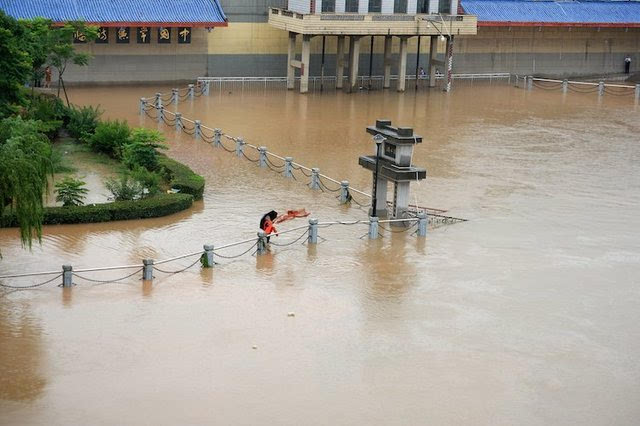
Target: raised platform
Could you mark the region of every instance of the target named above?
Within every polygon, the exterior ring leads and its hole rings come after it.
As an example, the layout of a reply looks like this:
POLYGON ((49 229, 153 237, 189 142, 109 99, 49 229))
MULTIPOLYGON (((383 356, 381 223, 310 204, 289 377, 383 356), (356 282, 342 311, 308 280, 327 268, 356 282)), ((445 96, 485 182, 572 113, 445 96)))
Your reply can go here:
POLYGON ((472 15, 441 15, 419 14, 415 15, 401 14, 385 14, 375 13, 369 14, 341 13, 301 14, 287 10, 275 8, 270 8, 269 15, 269 24, 276 28, 304 35, 330 35, 365 36, 369 35, 404 36, 436 36, 444 34, 451 35, 477 35, 477 17, 472 15))

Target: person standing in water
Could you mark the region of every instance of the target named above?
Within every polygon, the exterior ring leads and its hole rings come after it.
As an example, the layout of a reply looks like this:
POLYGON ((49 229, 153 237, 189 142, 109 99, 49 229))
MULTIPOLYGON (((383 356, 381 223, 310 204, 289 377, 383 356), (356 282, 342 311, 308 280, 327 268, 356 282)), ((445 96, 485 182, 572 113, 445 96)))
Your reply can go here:
POLYGON ((269 235, 273 233, 277 236, 278 234, 276 229, 273 223, 276 219, 278 215, 276 211, 273 210, 263 216, 260 221, 260 228, 264 231, 267 236, 267 244, 270 239, 269 235))
POLYGON ((629 74, 630 72, 631 61, 631 57, 628 55, 627 54, 624 60, 625 66, 625 74, 629 74))

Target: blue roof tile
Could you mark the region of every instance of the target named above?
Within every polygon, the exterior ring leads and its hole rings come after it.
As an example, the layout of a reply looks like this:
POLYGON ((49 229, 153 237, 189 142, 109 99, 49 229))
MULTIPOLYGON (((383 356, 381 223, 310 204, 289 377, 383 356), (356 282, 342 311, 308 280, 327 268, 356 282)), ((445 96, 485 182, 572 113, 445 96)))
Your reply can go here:
POLYGON ((119 22, 134 23, 226 23, 226 17, 218 0, 0 0, 0 8, 12 17, 20 19, 28 19, 38 17, 44 17, 57 22, 62 22, 72 20, 82 20, 93 23, 115 23, 119 22))

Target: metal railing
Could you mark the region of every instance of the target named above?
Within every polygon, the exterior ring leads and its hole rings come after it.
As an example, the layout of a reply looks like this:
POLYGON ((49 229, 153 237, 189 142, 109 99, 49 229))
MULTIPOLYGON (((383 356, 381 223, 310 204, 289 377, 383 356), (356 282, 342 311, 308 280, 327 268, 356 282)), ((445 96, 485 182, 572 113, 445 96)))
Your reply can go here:
POLYGON ((532 90, 534 88, 551 91, 561 90, 564 94, 569 92, 580 93, 597 93, 599 97, 607 94, 622 97, 634 97, 636 104, 640 99, 640 84, 630 85, 607 83, 603 81, 596 82, 563 80, 533 77, 534 76, 524 76, 514 75, 515 86, 528 90, 532 90))
MULTIPOLYGON (((263 89, 264 90, 282 90, 287 88, 287 77, 198 77, 198 83, 209 82, 211 89, 219 92, 226 91, 263 89)), ((453 79, 469 81, 483 80, 491 82, 496 81, 504 81, 511 82, 511 73, 476 73, 474 74, 453 74, 453 79)), ((321 88, 326 89, 336 89, 337 76, 309 76, 309 89, 315 91, 321 88)), ((384 83, 384 75, 366 76, 362 75, 358 77, 358 87, 365 89, 382 90, 384 83)), ((418 76, 419 86, 428 86, 429 76, 422 77, 418 76)), ((416 75, 412 74, 406 76, 406 81, 416 81, 416 75)), ((446 76, 439 72, 436 76, 436 80, 444 80, 446 76)), ((390 75, 391 82, 397 82, 399 78, 398 75, 390 75)), ((343 79, 343 87, 347 87, 348 83, 348 78, 346 75, 343 79)), ((300 81, 300 77, 295 77, 295 87, 299 87, 300 81)))

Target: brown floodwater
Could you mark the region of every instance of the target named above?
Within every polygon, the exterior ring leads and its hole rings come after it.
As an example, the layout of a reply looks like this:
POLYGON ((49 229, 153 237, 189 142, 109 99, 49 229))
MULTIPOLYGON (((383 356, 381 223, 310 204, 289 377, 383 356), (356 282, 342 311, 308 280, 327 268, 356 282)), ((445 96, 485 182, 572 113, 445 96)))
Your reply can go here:
MULTIPOLYGON (((364 127, 383 117, 425 136, 412 161, 428 168, 428 179, 412 187, 411 198, 422 205, 445 209, 469 222, 433 229, 424 241, 406 233, 390 234, 372 242, 361 238, 366 226, 320 228, 321 244, 273 247, 268 255, 226 261, 210 270, 191 269, 175 276, 157 272, 153 285, 140 283, 137 276, 117 284, 97 284, 76 279, 78 286, 64 290, 53 285, 0 295, 0 424, 543 424, 635 424, 640 416, 640 179, 640 110, 629 98, 540 91, 527 92, 507 85, 458 84, 453 92, 326 94, 303 95, 282 91, 212 91, 211 96, 178 105, 180 113, 286 156, 368 191, 371 177, 357 165, 358 155, 374 151, 364 127)), ((258 219, 266 211, 304 207, 321 220, 365 219, 364 209, 340 206, 332 194, 315 192, 228 153, 163 126, 170 154, 206 177, 205 199, 186 212, 163 218, 115 223, 45 227, 42 243, 29 252, 21 248, 16 230, 0 229, 0 274, 58 269, 66 262, 78 268, 137 263, 145 257, 161 259, 254 236, 258 219)), ((77 104, 100 104, 107 116, 154 128, 157 124, 138 115, 138 99, 168 88, 148 87, 73 88, 70 98, 77 104)), ((86 276, 105 280, 124 275, 120 271, 86 276)), ((165 265, 166 270, 189 266, 192 258, 165 265)), ((24 286, 35 279, 17 279, 9 283, 24 286)), ((281 229, 307 223, 299 218, 281 229)))

